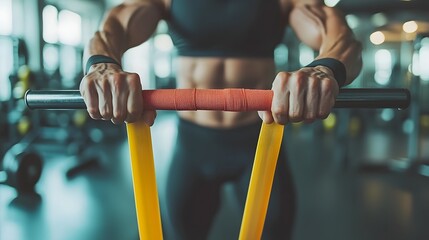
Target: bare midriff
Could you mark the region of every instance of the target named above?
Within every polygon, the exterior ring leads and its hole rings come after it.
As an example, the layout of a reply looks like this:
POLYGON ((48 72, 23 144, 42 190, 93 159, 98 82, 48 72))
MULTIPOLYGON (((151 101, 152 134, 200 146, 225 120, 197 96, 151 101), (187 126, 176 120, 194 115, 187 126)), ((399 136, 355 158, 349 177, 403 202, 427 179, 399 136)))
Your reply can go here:
MULTIPOLYGON (((271 89, 271 85, 275 75, 275 67, 273 59, 269 58, 230 58, 208 57, 186 57, 180 56, 177 62, 177 88, 217 89, 231 88, 266 89, 271 89)), ((179 112, 180 117, 199 125, 215 128, 230 128, 250 124, 260 120, 257 112, 230 112, 208 111, 198 110, 200 111, 183 111, 179 112)))

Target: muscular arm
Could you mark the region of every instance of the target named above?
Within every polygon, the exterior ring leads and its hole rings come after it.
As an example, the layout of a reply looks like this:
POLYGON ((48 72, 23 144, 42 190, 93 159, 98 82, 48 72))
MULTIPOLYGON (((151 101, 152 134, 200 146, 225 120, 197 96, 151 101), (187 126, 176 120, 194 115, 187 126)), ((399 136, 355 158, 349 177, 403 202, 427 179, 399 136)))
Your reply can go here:
POLYGON ((361 53, 361 44, 355 39, 351 30, 348 26, 344 17, 338 9, 325 6, 318 0, 296 0, 292 7, 289 17, 289 21, 290 25, 294 30, 300 40, 314 49, 319 51, 319 55, 316 59, 330 57, 339 60, 345 64, 347 73, 346 84, 350 83, 356 78, 360 71, 362 66, 361 53))
MULTIPOLYGON (((95 119, 111 120, 114 123, 118 124, 124 121, 133 122, 142 119, 148 124, 152 124, 156 115, 154 111, 142 111, 143 102, 141 92, 142 87, 138 74, 124 72, 120 67, 115 64, 109 63, 99 63, 91 66, 87 74, 82 80, 80 87, 80 91, 85 101, 89 115, 95 119)), ((96 32, 86 48, 84 55, 84 63, 86 63, 89 57, 93 55, 104 55, 113 58, 119 63, 125 51, 146 41, 152 34, 155 30, 158 23, 165 15, 165 6, 158 0, 126 0, 125 2, 109 11, 101 26, 100 30, 96 32)))
MULTIPOLYGON (((349 84, 356 78, 360 71, 362 66, 361 53, 361 44, 355 39, 351 30, 347 25, 344 16, 336 9, 327 7, 322 4, 321 0, 280 0, 287 16, 287 20, 300 40, 314 49, 319 51, 317 58, 333 58, 338 60, 344 64, 346 69, 346 79, 345 84, 349 84)), ((274 93, 271 114, 264 114, 264 122, 270 122, 274 121, 281 124, 289 122, 298 122, 302 121, 311 122, 317 119, 326 118, 331 111, 339 91, 339 85, 333 73, 330 68, 323 66, 316 66, 314 67, 305 67, 293 72, 280 72, 274 81, 272 89, 274 93)))
POLYGON ((120 62, 122 56, 125 51, 142 43, 148 39, 155 30, 158 23, 165 15, 165 8, 161 2, 145 0, 127 0, 120 5, 115 7, 107 13, 107 15, 101 25, 100 30, 95 33, 88 46, 85 52, 85 57, 98 54, 109 56, 120 62))

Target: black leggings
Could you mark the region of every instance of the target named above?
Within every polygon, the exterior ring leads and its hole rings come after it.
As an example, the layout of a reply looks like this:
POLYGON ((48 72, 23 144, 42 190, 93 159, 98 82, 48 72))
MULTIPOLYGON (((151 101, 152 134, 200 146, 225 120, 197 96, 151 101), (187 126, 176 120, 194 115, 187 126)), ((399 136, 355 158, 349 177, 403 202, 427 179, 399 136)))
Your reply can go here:
MULTIPOLYGON (((215 216, 220 206, 220 192, 223 185, 228 182, 233 184, 235 196, 241 207, 240 212, 244 212, 244 207, 261 123, 241 127, 233 129, 213 129, 200 126, 179 118, 177 141, 176 146, 168 176, 167 189, 167 212, 174 231, 172 238, 180 240, 207 239, 210 230, 215 216)), ((293 181, 285 160, 285 154, 281 151, 276 171, 267 215, 264 227, 263 239, 291 239, 295 209, 295 193, 293 181)))

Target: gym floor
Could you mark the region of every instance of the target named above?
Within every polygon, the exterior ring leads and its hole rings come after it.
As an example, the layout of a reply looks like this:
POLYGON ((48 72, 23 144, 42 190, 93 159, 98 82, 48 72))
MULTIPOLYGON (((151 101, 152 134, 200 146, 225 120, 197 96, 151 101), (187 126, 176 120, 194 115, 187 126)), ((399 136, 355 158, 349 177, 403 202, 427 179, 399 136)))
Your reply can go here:
MULTIPOLYGON (((286 128, 284 140, 297 186, 298 194, 298 208, 294 236, 295 240, 317 239, 322 240, 359 239, 374 240, 387 239, 391 240, 428 239, 429 199, 429 178, 412 171, 391 171, 378 167, 366 167, 371 165, 383 163, 390 159, 399 159, 407 155, 407 138, 403 133, 392 132, 391 128, 374 128, 357 137, 349 137, 346 142, 338 138, 334 132, 320 132, 320 123, 310 125, 290 126, 286 128)), ((81 240, 114 239, 138 239, 138 235, 128 154, 128 148, 123 126, 116 127, 112 125, 112 131, 119 134, 115 140, 102 140, 88 151, 99 156, 99 160, 72 174, 67 174, 79 162, 79 157, 68 153, 66 144, 44 141, 37 142, 36 147, 44 155, 44 171, 37 187, 37 194, 18 196, 12 188, 0 185, 0 240, 42 239, 81 240)), ((152 129, 159 191, 161 203, 164 197, 164 181, 175 134, 175 114, 166 112, 159 114, 156 122, 152 129)), ((228 197, 229 185, 223 188, 223 204, 210 235, 210 239, 237 239, 241 215, 237 210, 234 202, 228 197)), ((426 142, 422 141, 422 149, 429 149, 426 142)), ((428 157, 429 153, 424 150, 420 155, 428 157)))

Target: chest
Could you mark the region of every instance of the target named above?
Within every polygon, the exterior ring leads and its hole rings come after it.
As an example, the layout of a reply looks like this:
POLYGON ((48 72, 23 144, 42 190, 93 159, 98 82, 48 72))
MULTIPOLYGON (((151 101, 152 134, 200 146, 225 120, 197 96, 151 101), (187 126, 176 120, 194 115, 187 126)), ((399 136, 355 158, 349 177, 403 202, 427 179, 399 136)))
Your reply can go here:
POLYGON ((210 41, 210 39, 214 39, 218 42, 223 39, 227 40, 230 42, 235 39, 242 41, 246 39, 253 38, 271 33, 278 30, 281 25, 282 13, 279 0, 172 0, 170 9, 171 23, 176 31, 186 38, 196 40, 204 38, 204 41, 210 41))

